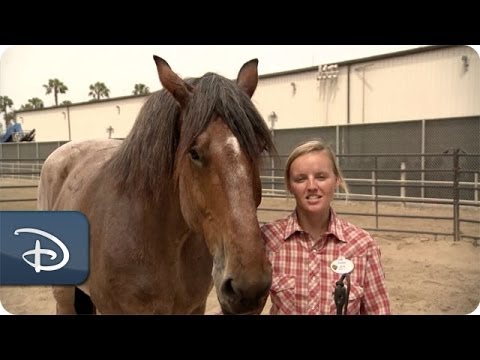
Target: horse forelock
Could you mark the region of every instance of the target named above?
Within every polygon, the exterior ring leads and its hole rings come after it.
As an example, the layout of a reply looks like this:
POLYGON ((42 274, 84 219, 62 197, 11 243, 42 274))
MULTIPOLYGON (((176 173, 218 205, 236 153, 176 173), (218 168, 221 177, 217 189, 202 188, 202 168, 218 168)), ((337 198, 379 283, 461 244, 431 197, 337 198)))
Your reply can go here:
POLYGON ((251 161, 256 161, 262 150, 272 153, 275 149, 269 129, 247 94, 238 87, 235 82, 213 73, 207 73, 203 77, 184 80, 195 88, 186 109, 182 113, 180 107, 171 94, 164 89, 151 94, 142 107, 130 132, 107 166, 112 171, 113 177, 122 191, 132 191, 144 193, 148 197, 157 199, 167 192, 177 183, 179 174, 174 169, 180 169, 175 163, 187 154, 197 138, 207 127, 211 120, 217 116, 221 117, 237 139, 241 148, 251 161))
POLYGON ((221 117, 225 123, 240 143, 240 147, 252 161, 257 160, 263 147, 269 152, 275 152, 270 132, 265 122, 246 93, 239 88, 236 83, 217 74, 208 73, 196 80, 194 92, 188 106, 183 115, 182 128, 182 137, 180 141, 177 156, 182 158, 189 151, 196 139, 216 116, 221 117))

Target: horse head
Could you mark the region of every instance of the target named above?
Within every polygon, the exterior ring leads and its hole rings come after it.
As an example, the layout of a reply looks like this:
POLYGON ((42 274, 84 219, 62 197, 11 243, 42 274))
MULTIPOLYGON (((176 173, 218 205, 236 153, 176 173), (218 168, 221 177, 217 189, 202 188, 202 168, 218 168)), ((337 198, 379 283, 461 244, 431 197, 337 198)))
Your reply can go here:
POLYGON ((180 110, 177 126, 179 137, 175 158, 174 180, 176 184, 182 216, 191 231, 203 237, 213 260, 213 280, 223 313, 260 313, 266 301, 271 283, 271 270, 261 238, 256 210, 261 201, 261 183, 259 175, 258 160, 263 150, 273 150, 273 145, 268 128, 250 100, 258 84, 257 59, 252 60, 244 64, 239 71, 236 82, 212 73, 207 73, 201 78, 190 82, 180 78, 161 57, 154 56, 160 81, 163 86, 177 102, 180 110))

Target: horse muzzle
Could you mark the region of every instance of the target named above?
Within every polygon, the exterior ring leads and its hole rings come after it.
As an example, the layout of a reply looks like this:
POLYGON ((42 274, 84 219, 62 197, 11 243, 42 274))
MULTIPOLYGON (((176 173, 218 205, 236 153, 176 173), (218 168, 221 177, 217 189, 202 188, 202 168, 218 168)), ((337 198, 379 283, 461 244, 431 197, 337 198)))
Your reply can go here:
POLYGON ((252 281, 253 280, 247 281, 243 279, 228 278, 223 281, 220 287, 218 298, 224 314, 260 314, 264 308, 269 292, 271 284, 271 273, 270 271, 252 281))

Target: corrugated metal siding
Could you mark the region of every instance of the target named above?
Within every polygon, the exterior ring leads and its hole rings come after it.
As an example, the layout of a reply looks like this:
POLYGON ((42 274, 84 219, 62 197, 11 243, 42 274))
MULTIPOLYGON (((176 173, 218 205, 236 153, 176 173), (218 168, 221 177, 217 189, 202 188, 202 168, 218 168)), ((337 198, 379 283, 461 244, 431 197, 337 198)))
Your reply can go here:
POLYGON ((268 124, 268 116, 273 110, 279 118, 274 128, 281 129, 333 125, 386 122, 425 119, 471 116, 480 115, 480 58, 473 48, 465 46, 457 46, 398 57, 377 60, 340 67, 337 79, 317 80, 318 72, 313 71, 270 78, 261 79, 253 99, 268 124), (467 56, 469 65, 466 70, 462 56, 467 56), (296 92, 293 96, 291 82, 296 84, 296 92), (350 84, 348 84, 348 71, 350 71, 350 84), (350 105, 350 114, 348 114, 348 101, 350 105))
POLYGON ((275 112, 278 118, 275 128, 288 128, 322 126, 346 123, 346 70, 340 68, 340 72, 336 78, 317 80, 318 72, 315 71, 272 78, 262 79, 253 97, 253 101, 270 127, 268 117, 270 113, 275 112))
POLYGON ((277 116, 277 122, 274 128, 288 128, 300 126, 311 126, 316 123, 318 124, 319 112, 317 104, 318 100, 315 95, 317 93, 316 88, 316 82, 312 81, 315 72, 294 75, 290 75, 279 77, 261 80, 252 99, 252 100, 270 127, 271 125, 268 119, 270 113, 275 112, 277 116))
MULTIPOLYGON (((71 140, 81 140, 95 138, 108 138, 109 135, 106 129, 111 125, 114 130, 111 136, 113 138, 125 138, 136 120, 138 112, 143 104, 147 97, 137 97, 139 98, 123 99, 118 101, 94 102, 88 104, 70 107, 69 112, 71 135, 71 140)), ((36 135, 35 140, 39 142, 48 141, 69 141, 68 122, 68 114, 66 106, 39 111, 25 112, 19 116, 19 121, 23 120, 22 127, 26 130, 36 129, 36 135)))
POLYGON ((471 116, 480 114, 480 63, 478 55, 471 47, 461 46, 377 61, 365 64, 354 65, 352 71, 352 112, 351 123, 373 123, 377 122, 471 116), (468 56, 469 66, 465 68, 461 56, 468 56), (363 69, 365 65, 365 86, 362 81, 363 69))
POLYGON ((38 111, 26 112, 17 116, 17 120, 22 126, 23 130, 36 130, 35 139, 37 142, 44 141, 66 141, 69 139, 68 134, 68 126, 67 111, 66 107, 59 107, 38 111))

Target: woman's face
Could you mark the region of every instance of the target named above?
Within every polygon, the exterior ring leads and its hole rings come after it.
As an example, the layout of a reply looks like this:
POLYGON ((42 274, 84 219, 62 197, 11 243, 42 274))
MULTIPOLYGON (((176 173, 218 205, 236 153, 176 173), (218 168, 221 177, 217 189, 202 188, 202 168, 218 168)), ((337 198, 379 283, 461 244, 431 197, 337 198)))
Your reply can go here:
POLYGON ((325 214, 329 211, 330 205, 333 199, 336 187, 339 185, 339 180, 334 172, 333 164, 325 151, 316 151, 307 154, 301 155, 292 162, 289 171, 290 179, 287 185, 290 192, 294 195, 298 208, 307 213, 321 213, 325 214))

